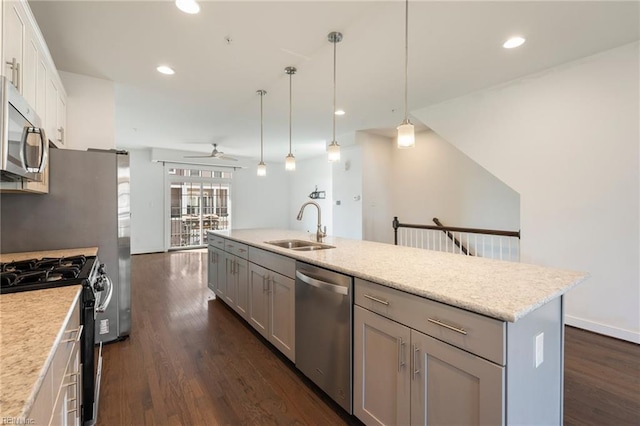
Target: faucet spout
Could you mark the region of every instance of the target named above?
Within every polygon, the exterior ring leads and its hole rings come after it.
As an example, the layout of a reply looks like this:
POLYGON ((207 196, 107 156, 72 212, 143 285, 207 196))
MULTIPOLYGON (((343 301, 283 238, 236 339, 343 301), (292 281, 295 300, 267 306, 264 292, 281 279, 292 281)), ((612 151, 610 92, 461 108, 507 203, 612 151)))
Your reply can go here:
POLYGON ((317 208, 318 212, 318 219, 316 237, 316 242, 322 242, 322 240, 326 235, 326 226, 323 231, 321 221, 321 208, 316 202, 310 201, 304 203, 301 207, 299 212, 297 216, 298 221, 302 220, 304 210, 307 205, 313 205, 317 208))

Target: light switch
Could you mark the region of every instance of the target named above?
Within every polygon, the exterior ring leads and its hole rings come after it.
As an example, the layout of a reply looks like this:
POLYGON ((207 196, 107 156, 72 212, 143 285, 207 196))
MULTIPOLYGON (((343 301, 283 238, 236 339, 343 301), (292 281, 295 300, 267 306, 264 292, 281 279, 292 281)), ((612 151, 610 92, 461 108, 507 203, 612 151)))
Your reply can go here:
POLYGON ((543 363, 544 353, 544 333, 539 333, 535 338, 535 367, 537 368, 543 363))

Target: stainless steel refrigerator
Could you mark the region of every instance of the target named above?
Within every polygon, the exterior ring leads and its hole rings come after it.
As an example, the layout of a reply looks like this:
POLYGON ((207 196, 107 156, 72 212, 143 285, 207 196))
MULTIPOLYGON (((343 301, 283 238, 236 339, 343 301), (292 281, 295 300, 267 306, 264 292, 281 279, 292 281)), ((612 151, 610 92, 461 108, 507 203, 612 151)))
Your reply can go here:
POLYGON ((107 273, 114 285, 113 296, 105 312, 96 314, 96 342, 108 342, 126 338, 131 329, 130 234, 130 187, 129 156, 127 152, 92 150, 87 151, 50 149, 49 194, 0 193, 0 251, 4 253, 98 246, 98 259, 105 265, 107 273))

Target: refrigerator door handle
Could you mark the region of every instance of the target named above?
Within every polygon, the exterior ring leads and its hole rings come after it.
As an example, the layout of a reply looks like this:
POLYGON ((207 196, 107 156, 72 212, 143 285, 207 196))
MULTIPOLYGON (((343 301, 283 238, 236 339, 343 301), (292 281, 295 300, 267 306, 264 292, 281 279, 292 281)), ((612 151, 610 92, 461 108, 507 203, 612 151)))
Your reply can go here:
POLYGON ((106 287, 108 287, 108 291, 107 296, 103 302, 97 307, 96 308, 96 312, 99 313, 104 313, 107 308, 109 304, 113 294, 113 283, 111 279, 106 275, 103 276, 106 282, 106 287))

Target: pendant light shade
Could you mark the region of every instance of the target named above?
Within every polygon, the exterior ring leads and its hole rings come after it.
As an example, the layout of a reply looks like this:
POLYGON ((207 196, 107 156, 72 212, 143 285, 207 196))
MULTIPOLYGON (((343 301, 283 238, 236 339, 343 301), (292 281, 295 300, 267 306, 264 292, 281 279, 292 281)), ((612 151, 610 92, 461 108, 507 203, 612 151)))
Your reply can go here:
POLYGON ((296 73, 297 69, 294 67, 290 66, 285 68, 285 72, 289 75, 289 87, 290 97, 289 101, 290 106, 289 113, 289 152, 285 159, 285 169, 289 171, 294 171, 296 168, 295 158, 292 152, 292 75, 296 73))
POLYGON ((397 148, 413 148, 415 145, 415 138, 414 127, 411 123, 408 118, 407 100, 408 94, 408 0, 405 0, 405 76, 404 99, 404 119, 401 124, 397 128, 398 132, 397 139, 397 148))
POLYGON ((263 97, 267 92, 263 90, 258 90, 257 92, 260 96, 260 161, 257 167, 257 176, 266 176, 266 165, 263 160, 264 143, 263 140, 263 97))
POLYGON ((328 34, 329 42, 333 43, 333 59, 334 57, 333 66, 333 108, 332 112, 333 124, 333 134, 332 141, 327 148, 328 158, 328 162, 336 162, 340 160, 340 146, 336 140, 335 132, 336 126, 336 113, 335 115, 336 107, 336 45, 342 40, 343 36, 341 32, 332 32, 328 34))

